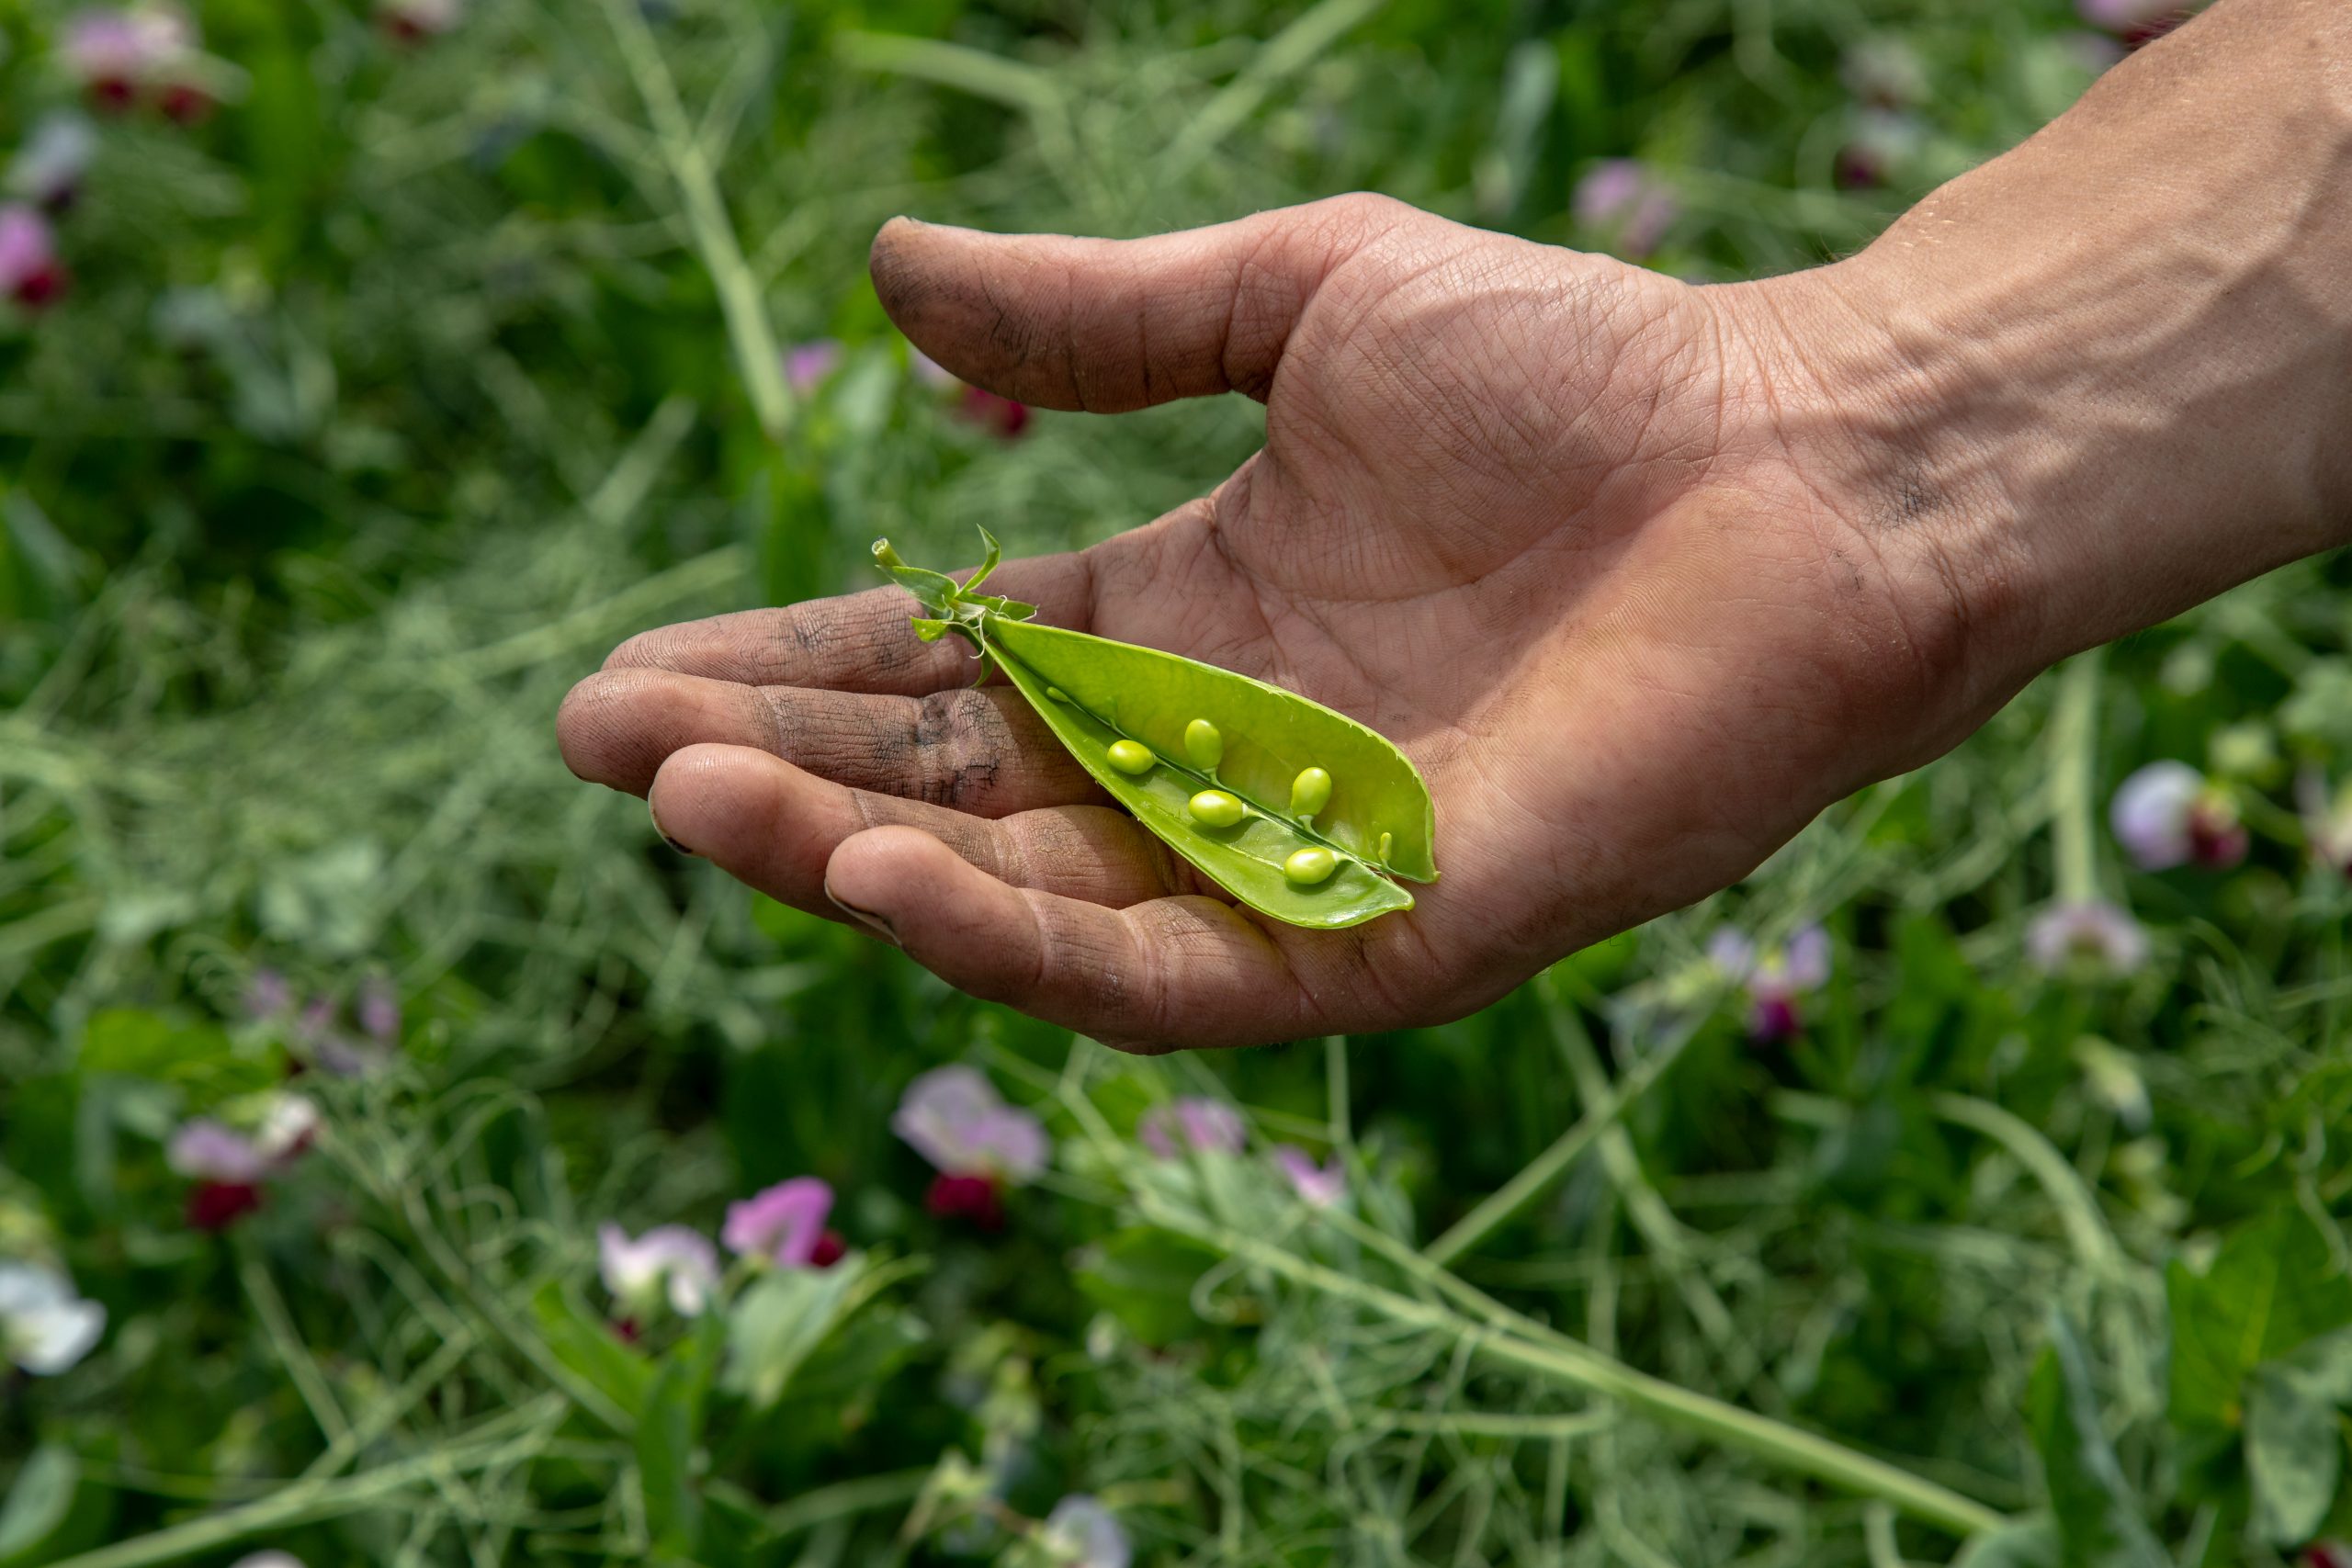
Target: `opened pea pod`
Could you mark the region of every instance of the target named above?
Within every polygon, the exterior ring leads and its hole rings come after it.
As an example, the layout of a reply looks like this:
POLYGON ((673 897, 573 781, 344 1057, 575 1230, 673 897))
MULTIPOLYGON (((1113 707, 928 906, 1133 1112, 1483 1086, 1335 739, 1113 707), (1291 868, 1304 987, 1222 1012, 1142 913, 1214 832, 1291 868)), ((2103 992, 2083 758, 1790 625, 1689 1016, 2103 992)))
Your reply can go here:
POLYGON ((930 641, 952 632, 972 642, 986 670, 1001 668, 1068 750, 1144 827, 1248 907, 1296 926, 1336 930, 1414 906, 1403 881, 1435 881, 1433 805, 1426 784, 1404 753, 1374 730, 1306 698, 1233 671, 1163 651, 1035 623, 1034 605, 977 592, 1001 558, 998 542, 983 529, 984 562, 966 582, 905 563, 884 539, 874 544, 876 562, 913 595, 926 613, 912 618, 916 634, 930 641))

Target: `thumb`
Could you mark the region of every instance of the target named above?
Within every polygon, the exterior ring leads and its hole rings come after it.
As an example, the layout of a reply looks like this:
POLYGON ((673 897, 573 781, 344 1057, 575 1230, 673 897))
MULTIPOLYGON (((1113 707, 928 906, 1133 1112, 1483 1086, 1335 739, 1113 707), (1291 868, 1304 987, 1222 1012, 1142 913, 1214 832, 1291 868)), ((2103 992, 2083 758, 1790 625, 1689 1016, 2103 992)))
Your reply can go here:
POLYGON ((1355 194, 1200 229, 1128 242, 1050 235, 999 235, 896 218, 883 227, 871 248, 870 271, 882 305, 912 343, 958 376, 1015 400, 1050 408, 1118 413, 1177 399, 1236 390, 1264 400, 1289 337, 1311 298, 1337 266, 1381 235, 1422 215, 1389 198, 1355 194))

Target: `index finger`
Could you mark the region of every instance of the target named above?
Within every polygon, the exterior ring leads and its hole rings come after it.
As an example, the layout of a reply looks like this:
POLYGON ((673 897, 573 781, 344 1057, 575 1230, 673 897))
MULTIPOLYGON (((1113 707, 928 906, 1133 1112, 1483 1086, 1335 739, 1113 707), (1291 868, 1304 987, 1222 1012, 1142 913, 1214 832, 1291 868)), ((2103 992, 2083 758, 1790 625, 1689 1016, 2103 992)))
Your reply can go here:
MULTIPOLYGON (((795 685, 876 694, 918 696, 972 683, 976 671, 970 646, 957 637, 922 643, 909 622, 919 607, 903 588, 888 584, 859 592, 783 606, 731 613, 642 632, 624 642, 605 660, 604 668, 649 668, 749 685, 795 685)), ((1091 609, 1091 571, 1082 552, 1007 561, 989 581, 988 591, 1038 604, 1040 619, 1059 626, 1086 630, 1091 609)))

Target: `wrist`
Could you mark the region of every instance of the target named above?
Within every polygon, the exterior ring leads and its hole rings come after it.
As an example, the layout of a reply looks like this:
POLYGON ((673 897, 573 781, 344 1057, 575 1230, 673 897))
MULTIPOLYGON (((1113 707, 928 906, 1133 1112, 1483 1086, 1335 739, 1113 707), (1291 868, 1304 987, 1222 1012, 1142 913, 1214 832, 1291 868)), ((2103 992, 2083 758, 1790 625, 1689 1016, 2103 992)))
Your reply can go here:
POLYGON ((2238 0, 2109 74, 2075 109, 2031 141, 1936 192, 1860 256, 1758 287, 1797 345, 1813 406, 1792 421, 1830 460, 1865 524, 1876 519, 1892 549, 1924 549, 1946 574, 1973 649, 1996 682, 2016 683, 2064 655, 2158 621, 2266 570, 2352 539, 2352 29, 2335 7, 2303 0, 2238 0))

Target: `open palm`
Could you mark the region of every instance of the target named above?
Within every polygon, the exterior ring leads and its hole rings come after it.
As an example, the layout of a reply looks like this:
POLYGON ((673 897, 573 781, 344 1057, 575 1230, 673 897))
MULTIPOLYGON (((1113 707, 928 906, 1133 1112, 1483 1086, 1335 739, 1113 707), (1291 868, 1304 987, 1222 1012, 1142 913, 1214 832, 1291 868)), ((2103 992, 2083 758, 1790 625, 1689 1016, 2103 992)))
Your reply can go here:
POLYGON ((662 628, 631 639, 565 704, 563 752, 582 777, 645 794, 670 839, 789 904, 858 919, 961 987, 1127 1047, 1237 1044, 1436 1021, 1478 1008, 1558 955, 1736 880, 1838 795, 1950 745, 2007 693, 1962 678, 1961 608, 1905 529, 1789 322, 1833 314, 1826 290, 1693 288, 1611 261, 1464 229, 1377 197, 1350 197, 1136 243, 991 236, 897 220, 876 241, 874 279, 908 336, 966 378, 1033 404, 1109 412, 1235 389, 1267 401, 1267 445, 1210 496, 1085 552, 1007 564, 990 589, 1038 603, 1044 621, 1186 654, 1283 685, 1373 725, 1413 755, 1434 792, 1441 880, 1410 912, 1337 933, 1295 930, 1236 906, 1114 807, 1007 686, 972 690, 962 645, 919 643, 897 588, 662 628))

